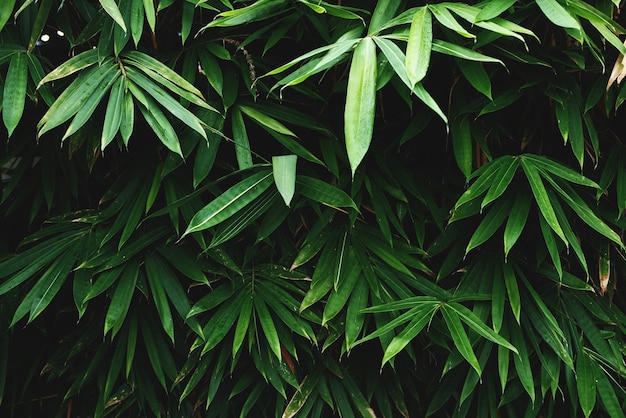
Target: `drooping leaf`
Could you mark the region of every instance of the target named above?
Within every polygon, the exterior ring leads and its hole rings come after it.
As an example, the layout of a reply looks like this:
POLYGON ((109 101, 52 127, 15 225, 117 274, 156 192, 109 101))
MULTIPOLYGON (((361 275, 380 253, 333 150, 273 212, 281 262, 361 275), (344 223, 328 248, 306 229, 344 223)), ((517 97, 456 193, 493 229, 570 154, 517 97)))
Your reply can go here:
POLYGON ((349 74, 344 117, 344 127, 346 146, 353 178, 355 172, 368 150, 373 136, 376 102, 376 50, 374 42, 369 36, 359 42, 354 52, 349 74))

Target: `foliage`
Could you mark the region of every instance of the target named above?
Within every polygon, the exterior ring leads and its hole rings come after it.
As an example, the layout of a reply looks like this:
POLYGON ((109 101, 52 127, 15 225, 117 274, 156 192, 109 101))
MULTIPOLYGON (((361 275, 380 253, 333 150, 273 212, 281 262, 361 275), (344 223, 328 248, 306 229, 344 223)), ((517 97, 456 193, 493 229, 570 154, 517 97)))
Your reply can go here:
POLYGON ((383 416, 598 416, 623 417, 626 404, 626 303, 619 283, 625 279, 626 147, 623 142, 624 57, 618 0, 486 0, 477 3, 396 1, 244 0, 5 0, 0 7, 0 82, 3 131, 0 220, 0 413, 4 416, 383 416))

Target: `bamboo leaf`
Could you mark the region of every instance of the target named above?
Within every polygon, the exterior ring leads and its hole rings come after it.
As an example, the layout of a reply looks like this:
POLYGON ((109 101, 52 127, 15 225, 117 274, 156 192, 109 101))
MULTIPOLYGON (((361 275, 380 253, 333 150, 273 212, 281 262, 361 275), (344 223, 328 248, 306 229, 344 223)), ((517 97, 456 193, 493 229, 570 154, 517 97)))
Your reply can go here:
POLYGON ((385 350, 381 367, 389 361, 405 348, 407 344, 411 342, 423 329, 432 318, 438 307, 436 304, 430 304, 425 306, 418 311, 412 311, 413 313, 411 321, 398 335, 393 338, 385 350))
MULTIPOLYGON (((11 16, 17 0, 6 0, 5 4, 0 8, 0 30, 1 32, 5 25, 8 21, 11 16)), ((4 391, 0 390, 0 399, 1 401, 1 396, 4 391)), ((4 382, 1 376, 0 378, 0 382, 4 382)))
POLYGON ((516 348, 493 330, 483 323, 481 319, 469 309, 457 302, 450 302, 445 305, 448 309, 454 311, 458 317, 469 326, 471 330, 483 337, 516 353, 518 352, 516 348))
POLYGON ((488 1, 485 1, 475 6, 481 9, 475 18, 476 22, 485 20, 489 20, 493 18, 498 16, 515 4, 517 0, 492 0, 488 1))
POLYGON ((564 243, 568 242, 559 223, 551 203, 544 185, 535 167, 528 163, 526 160, 522 159, 521 164, 532 190, 537 205, 543 217, 554 232, 561 238, 564 243))
POLYGON ((283 156, 276 156, 272 157, 272 162, 274 182, 284 201, 286 206, 290 206, 291 201, 295 192, 297 155, 285 155, 283 156))
POLYGON ((125 32, 127 31, 124 19, 117 5, 114 0, 99 0, 100 3, 105 11, 123 30, 125 32))
POLYGON ((41 80, 37 86, 38 89, 45 84, 68 76, 93 65, 98 62, 98 51, 94 49, 90 49, 69 59, 50 72, 43 78, 41 80))
POLYGON ((232 119, 231 117, 233 136, 233 141, 235 145, 235 150, 238 166, 242 170, 253 166, 251 149, 247 132, 242 114, 238 107, 235 107, 232 112, 232 119))
POLYGON ((242 209, 269 188, 273 181, 270 173, 263 171, 250 176, 228 189, 222 194, 195 214, 191 220, 183 236, 209 228, 222 222, 242 209))
POLYGON ((368 151, 373 134, 376 102, 376 71, 377 65, 375 44, 371 37, 366 37, 359 42, 354 52, 349 74, 344 117, 344 126, 346 146, 353 179, 355 171, 368 151))
POLYGON ((474 232, 466 248, 465 254, 469 253, 472 249, 477 247, 489 239, 500 227, 503 223, 505 219, 509 216, 513 201, 508 199, 506 200, 502 199, 495 203, 493 207, 485 216, 478 227, 474 232))
POLYGON ((8 131, 8 136, 10 137, 22 117, 25 103, 28 72, 26 53, 16 53, 11 59, 5 81, 3 94, 2 107, 2 113, 3 121, 8 131))
POLYGON ((159 266, 154 260, 154 256, 152 255, 146 258, 145 263, 145 267, 152 296, 164 330, 174 345, 175 341, 174 336, 174 324, 166 294, 159 275, 159 266))
POLYGON ((504 66, 504 63, 500 60, 461 46, 456 44, 441 40, 434 40, 432 46, 432 50, 436 52, 467 60, 481 62, 487 62, 498 63, 504 66))
POLYGON ((529 212, 531 200, 529 195, 525 190, 520 190, 516 196, 507 221, 503 235, 505 258, 507 257, 510 251, 521 235, 525 227, 529 212))
POLYGON ((254 307, 260 323, 264 335, 272 351, 279 361, 282 359, 281 352, 281 345, 274 321, 262 297, 256 297, 254 300, 254 307))
POLYGON ((101 149, 103 152, 106 147, 113 139, 118 131, 119 130, 122 118, 125 95, 125 85, 124 78, 119 78, 112 86, 105 114, 103 125, 103 129, 101 137, 101 149))
POLYGON ((449 305, 445 304, 441 306, 441 311, 447 327, 454 343, 454 345, 459 352, 468 362, 479 376, 483 373, 478 360, 474 352, 470 341, 458 315, 449 305))
POLYGON ((405 64, 409 80, 412 86, 421 81, 425 76, 429 66, 432 43, 432 17, 427 6, 419 8, 415 14, 411 23, 408 41, 406 51, 406 59, 405 64))
POLYGON ((582 33, 582 29, 578 20, 556 0, 537 0, 536 2, 539 7, 547 18, 553 23, 558 26, 566 28, 572 28, 582 33))
POLYGON ((133 297, 139 271, 139 265, 138 261, 134 261, 132 265, 128 266, 123 271, 113 294, 106 316, 104 326, 104 332, 105 336, 111 330, 113 330, 113 336, 116 334, 125 319, 133 297))
POLYGON ((473 161, 472 156, 472 141, 470 124, 468 118, 464 118, 456 123, 452 123, 450 129, 450 133, 452 141, 453 150, 457 165, 465 177, 467 182, 471 174, 473 161))
POLYGON ((296 179, 297 189, 299 193, 308 198, 328 206, 337 208, 340 207, 351 207, 358 210, 358 208, 353 200, 343 191, 335 186, 313 177, 298 175, 296 179))

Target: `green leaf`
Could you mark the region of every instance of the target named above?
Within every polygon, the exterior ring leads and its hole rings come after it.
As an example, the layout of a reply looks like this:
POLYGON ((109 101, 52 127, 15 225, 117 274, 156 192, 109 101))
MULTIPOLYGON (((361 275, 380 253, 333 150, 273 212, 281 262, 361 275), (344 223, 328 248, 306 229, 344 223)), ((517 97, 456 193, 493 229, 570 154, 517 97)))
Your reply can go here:
POLYGON ((507 189, 516 173, 520 163, 519 158, 508 158, 508 164, 504 163, 498 171, 497 177, 500 177, 494 181, 482 202, 481 203, 481 211, 490 203, 500 197, 507 189))
POLYGON ((450 129, 453 150, 456 161, 459 168, 467 180, 471 176, 473 159, 472 158, 473 153, 470 123, 468 118, 463 118, 459 121, 451 124, 450 129))
POLYGON ((222 222, 242 209, 269 188, 273 181, 271 172, 263 171, 248 177, 227 190, 195 214, 191 220, 183 236, 209 228, 222 222))
MULTIPOLYGON (((4 5, 0 9, 0 30, 1 32, 5 25, 8 21, 11 16, 17 0, 7 0, 4 5)), ((0 402, 3 390, 0 389, 0 402)), ((0 377, 0 381, 2 380, 0 377)))
POLYGON ((500 60, 461 46, 456 44, 441 40, 434 40, 432 46, 433 51, 459 58, 466 60, 481 62, 487 62, 498 63, 504 66, 504 63, 500 60))
POLYGON ((539 7, 547 18, 553 23, 558 26, 566 28, 572 28, 582 33, 582 29, 577 19, 556 0, 537 0, 536 2, 539 7))
POLYGON ((576 377, 578 397, 581 408, 586 418, 588 418, 593 410, 596 402, 596 381, 594 377, 594 373, 592 361, 584 351, 580 351, 577 357, 576 366, 576 377))
POLYGON ((393 338, 385 350, 381 367, 389 361, 405 348, 408 343, 409 343, 419 334, 432 318, 439 306, 435 304, 424 305, 419 311, 412 311, 412 318, 410 322, 398 335, 393 338))
POLYGON ((551 203, 544 185, 535 167, 526 160, 522 159, 521 164, 532 190, 537 205, 541 214, 553 231, 561 238, 564 243, 568 242, 559 223, 551 203))
POLYGON ((281 134, 289 136, 296 137, 295 133, 294 133, 277 120, 260 111, 248 106, 239 105, 238 108, 239 110, 261 125, 267 128, 277 132, 281 134))
POLYGON ((524 230, 529 213, 531 200, 529 193, 524 190, 520 190, 516 196, 506 224, 503 236, 505 259, 512 248, 518 240, 524 230))
POLYGON ((105 11, 125 32, 127 31, 124 19, 117 5, 114 0, 99 0, 100 3, 105 11))
POLYGON ((79 111, 92 96, 94 92, 104 79, 110 79, 120 70, 114 64, 112 59, 107 59, 99 66, 91 68, 81 73, 62 93, 44 115, 37 125, 39 136, 56 127, 68 120, 79 111))
POLYGON ((481 9, 474 20, 477 22, 485 20, 489 20, 498 16, 515 4, 517 0, 488 0, 480 3, 475 6, 481 9))
POLYGON ((351 207, 358 210, 358 208, 353 200, 343 191, 335 186, 313 177, 298 175, 296 179, 297 189, 299 193, 308 198, 328 206, 336 208, 343 207, 351 207))
POLYGON ((120 127, 122 116, 124 110, 123 106, 125 97, 125 85, 124 78, 120 77, 111 88, 109 99, 105 113, 101 138, 101 150, 103 151, 113 139, 120 127))
POLYGON ((10 137, 22 117, 25 103, 28 72, 28 63, 26 53, 16 53, 11 59, 5 81, 4 88, 2 106, 2 115, 4 123, 8 131, 8 136, 10 137))
POLYGON ((222 304, 217 311, 211 317, 203 329, 203 333, 207 337, 202 351, 202 355, 208 352, 219 344, 227 334, 237 319, 239 314, 243 299, 249 296, 243 294, 237 295, 231 300, 222 304))
POLYGON ((344 131, 347 151, 353 178, 356 170, 360 164, 368 150, 372 139, 374 125, 376 101, 376 72, 377 64, 375 44, 371 37, 366 37, 359 42, 354 52, 349 74, 344 115, 344 131))
POLYGON ((432 17, 427 6, 419 8, 415 14, 411 23, 408 41, 406 51, 406 59, 405 63, 409 80, 412 86, 421 81, 425 76, 429 66, 432 43, 432 17))
POLYGON ((131 303, 137 281, 139 270, 139 264, 136 260, 132 265, 127 266, 123 271, 113 294, 106 316, 104 326, 104 332, 105 336, 112 329, 114 336, 120 328, 125 318, 131 303))
POLYGON ((286 0, 267 0, 256 2, 244 7, 224 12, 217 15, 215 19, 205 26, 202 30, 212 27, 227 27, 240 25, 267 18, 281 11, 285 7, 286 0))
POLYGON ((317 386, 321 374, 319 369, 310 375, 305 376, 301 383, 299 388, 295 392, 286 407, 282 415, 282 418, 292 418, 301 410, 317 386))
POLYGON ((447 327, 454 343, 454 345, 459 352, 468 362, 479 376, 482 374, 482 370, 478 361, 466 332, 458 315, 449 305, 445 304, 440 307, 447 327))
POLYGON ((264 335, 272 351, 279 361, 281 360, 281 345, 274 321, 265 303, 261 297, 254 297, 254 307, 260 323, 264 335))
POLYGON ((160 277, 158 264, 154 261, 155 255, 149 255, 145 261, 145 267, 149 284, 150 284, 151 293, 164 330, 174 345, 175 341, 174 336, 174 324, 166 294, 160 277))
POLYGON ((517 353, 517 349, 492 329, 487 326, 479 317, 466 307, 457 302, 450 302, 444 306, 456 313, 460 319, 468 325, 472 331, 489 340, 514 352, 517 353))
POLYGON ((252 154, 249 140, 242 114, 238 107, 235 107, 232 112, 231 118, 233 135, 233 139, 238 166, 242 170, 250 167, 253 165, 252 158, 252 154))
POLYGON ((526 343, 526 339, 524 337, 521 329, 514 325, 509 328, 512 341, 518 349, 519 354, 512 357, 513 358, 518 377, 524 388, 530 397, 530 401, 534 403, 535 399, 535 383, 533 378, 530 359, 526 343))
POLYGON ((478 227, 474 232, 466 248, 465 252, 466 256, 472 249, 477 247, 489 239, 500 227, 503 223, 505 219, 509 216, 513 201, 509 199, 501 199, 494 204, 493 207, 485 216, 478 227))
POLYGON ((272 162, 274 182, 284 201, 285 205, 289 206, 295 192, 297 155, 284 155, 282 156, 276 156, 272 157, 272 162))
POLYGON ((457 64, 463 75, 474 88, 492 101, 492 93, 491 80, 482 63, 478 62, 463 60, 458 60, 457 64))

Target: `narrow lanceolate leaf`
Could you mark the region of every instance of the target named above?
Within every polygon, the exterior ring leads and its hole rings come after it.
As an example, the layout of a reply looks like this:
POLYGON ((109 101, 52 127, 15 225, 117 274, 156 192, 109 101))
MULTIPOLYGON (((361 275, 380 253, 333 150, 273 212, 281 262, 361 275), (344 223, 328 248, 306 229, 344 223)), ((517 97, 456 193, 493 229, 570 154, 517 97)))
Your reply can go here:
POLYGON ((337 187, 316 178, 301 175, 297 177, 298 192, 308 198, 331 207, 351 207, 358 210, 358 208, 354 202, 347 193, 337 187))
POLYGON ((581 30, 580 24, 576 18, 556 0, 536 0, 537 4, 548 19, 553 23, 558 26, 580 30, 581 30))
POLYGON ((432 45, 432 16, 427 6, 423 6, 417 11, 414 16, 411 24, 407 46, 405 63, 409 80, 412 86, 421 81, 425 76, 429 66, 430 57, 432 45))
POLYGON ((519 238, 525 227, 530 208, 530 194, 522 189, 517 195, 507 221, 503 236, 504 243, 505 259, 510 251, 519 238))
POLYGON ((446 305, 442 305, 441 309, 446 325, 449 331, 455 346, 459 352, 468 362, 477 373, 479 375, 483 374, 478 360, 472 348, 471 343, 460 319, 456 312, 455 312, 446 305))
POLYGON ((467 180, 471 174, 472 170, 472 143, 470 122, 469 122, 468 118, 464 118, 457 123, 452 123, 450 133, 452 141, 453 150, 456 161, 459 168, 467 180))
POLYGON ((482 62, 489 62, 498 63, 504 65, 504 63, 499 59, 488 56, 476 51, 442 40, 434 40, 432 46, 433 51, 459 58, 467 60, 482 62))
POLYGON ((594 408, 596 400, 596 381, 594 377, 592 361, 587 354, 581 351, 578 355, 576 363, 576 377, 578 396, 580 405, 586 418, 588 418, 594 408))
POLYGON ((489 20, 498 16, 505 11, 511 7, 517 0, 494 0, 482 3, 481 11, 476 15, 475 21, 477 22, 485 20, 489 20))
POLYGON ((117 5, 114 0, 99 0, 103 8, 113 19, 125 32, 127 31, 124 19, 117 5))
POLYGON ((389 361, 405 348, 407 344, 411 342, 423 329, 431 319, 438 307, 437 303, 432 303, 426 305, 420 309, 415 311, 415 314, 409 324, 395 337, 391 341, 387 347, 383 356, 382 365, 389 361))
POLYGON ((366 37, 361 40, 355 49, 349 73, 344 120, 344 128, 347 151, 353 178, 355 172, 368 150, 372 139, 375 115, 376 95, 376 71, 377 65, 375 44, 371 37, 366 37))
POLYGON ((105 114, 101 139, 101 150, 104 150, 108 144, 112 141, 119 129, 124 109, 125 78, 119 78, 112 87, 111 90, 105 114))
MULTIPOLYGON (((3 5, 0 9, 0 31, 1 31, 9 19, 12 13, 15 6, 16 0, 5 0, 3 5)), ((0 402, 2 398, 2 391, 0 391, 0 402)), ((0 374, 0 383, 2 378, 0 374)))
POLYGON ((542 215, 548 224, 561 239, 567 244, 567 240, 561 227, 558 221, 544 185, 539 174, 538 174, 537 169, 526 161, 522 159, 522 166, 532 190, 537 205, 542 215))
POLYGON ((137 261, 125 268, 117 285, 106 315, 104 327, 105 336, 109 330, 113 329, 113 335, 118 330, 125 318, 131 302, 138 276, 139 265, 137 261))
POLYGON ((13 55, 9 67, 5 80, 2 107, 2 115, 4 123, 8 131, 8 135, 11 136, 15 128, 19 122, 22 116, 26 97, 27 77, 27 58, 25 53, 18 53, 13 55))
POLYGON ((37 87, 40 88, 43 84, 66 77, 74 73, 92 65, 98 61, 98 51, 95 49, 90 49, 71 58, 52 71, 42 78, 37 87))
POLYGON ((264 171, 250 176, 230 188, 194 215, 187 229, 183 235, 203 230, 218 224, 233 215, 251 202, 257 197, 270 187, 273 181, 271 173, 264 171))
POLYGON ((276 156, 272 157, 274 182, 286 205, 289 206, 295 191, 297 157, 297 155, 284 155, 282 156, 276 156))

